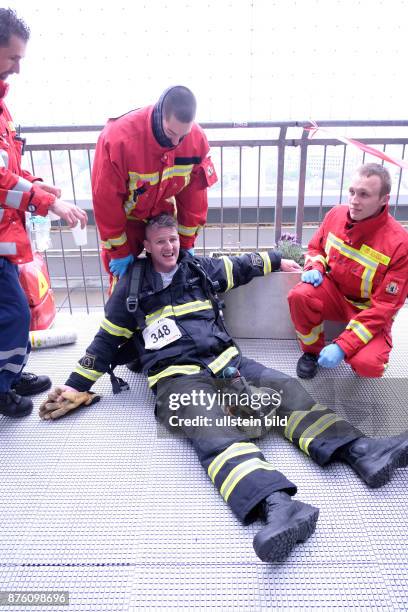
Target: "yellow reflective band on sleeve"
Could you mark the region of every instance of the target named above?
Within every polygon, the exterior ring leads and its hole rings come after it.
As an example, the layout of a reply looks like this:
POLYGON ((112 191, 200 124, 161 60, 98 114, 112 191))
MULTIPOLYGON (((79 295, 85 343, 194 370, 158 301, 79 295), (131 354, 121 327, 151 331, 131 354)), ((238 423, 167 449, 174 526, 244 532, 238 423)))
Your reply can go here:
POLYGON ((133 336, 134 332, 126 328, 118 326, 114 324, 106 318, 104 318, 100 326, 101 328, 111 335, 120 337, 124 337, 129 339, 133 336))
POLYGON ((360 340, 366 344, 373 338, 373 334, 363 325, 357 321, 352 319, 346 327, 346 329, 349 329, 355 333, 360 340))
POLYGON ((254 458, 237 465, 229 474, 220 488, 220 492, 226 502, 227 502, 234 489, 243 478, 254 471, 259 469, 275 471, 274 467, 265 461, 259 458, 254 458))
POLYGON ((101 241, 104 248, 110 250, 114 247, 116 247, 121 246, 127 242, 127 237, 126 233, 122 233, 119 237, 111 238, 105 241, 101 241))
POLYGON ((179 224, 178 225, 178 233, 181 235, 189 237, 194 236, 198 233, 199 229, 203 226, 186 226, 179 224))
POLYGON ((208 300, 194 300, 196 301, 187 302, 183 304, 175 306, 168 305, 159 310, 147 315, 145 318, 146 325, 150 324, 161 318, 172 316, 176 317, 180 317, 190 313, 205 310, 209 310, 213 308, 211 302, 208 300))
POLYGON ((264 263, 264 269, 263 267, 264 275, 270 274, 272 271, 272 266, 270 258, 268 253, 266 252, 259 252, 259 254, 262 258, 264 263))
POLYGON ((321 263, 324 267, 326 270, 327 266, 327 262, 324 256, 321 255, 311 256, 307 254, 305 256, 305 268, 309 263, 313 263, 316 262, 321 263))
POLYGON ((193 168, 193 164, 186 165, 178 165, 169 167, 164 170, 162 176, 162 181, 170 179, 174 177, 188 177, 191 173, 193 168))
POLYGON ((226 291, 227 291, 234 287, 233 272, 233 264, 230 258, 222 255, 221 259, 223 260, 227 282, 227 286, 226 291))
POLYGON ((310 410, 305 410, 295 411, 291 413, 284 431, 284 436, 293 443, 293 436, 294 432, 301 421, 305 417, 313 411, 323 411, 327 409, 326 407, 319 404, 315 404, 310 410))
POLYGON ((213 483, 214 483, 217 475, 220 470, 225 464, 229 459, 246 454, 252 453, 261 452, 259 448, 255 444, 251 443, 243 442, 235 443, 231 445, 214 458, 214 459, 210 464, 207 471, 209 476, 213 483))
POLYGON ((308 334, 303 334, 297 330, 296 331, 297 337, 306 345, 311 345, 315 343, 318 339, 320 334, 323 333, 323 323, 313 328, 312 329, 308 334))
POLYGON ((148 383, 150 388, 154 386, 160 379, 177 374, 181 374, 188 375, 199 373, 201 369, 200 366, 194 365, 179 365, 175 366, 170 366, 159 373, 155 375, 148 377, 148 383))
POLYGON ((76 373, 94 382, 98 380, 104 373, 105 372, 101 372, 85 368, 80 364, 78 363, 74 371, 76 373))
POLYGON ((304 452, 309 455, 309 445, 315 438, 326 430, 335 423, 341 421, 345 420, 333 414, 328 414, 322 416, 314 423, 304 431, 302 435, 299 439, 299 448, 304 452))
POLYGON ((214 360, 208 364, 208 368, 215 374, 222 370, 233 357, 239 354, 239 352, 237 348, 233 346, 228 348, 222 353, 214 360))

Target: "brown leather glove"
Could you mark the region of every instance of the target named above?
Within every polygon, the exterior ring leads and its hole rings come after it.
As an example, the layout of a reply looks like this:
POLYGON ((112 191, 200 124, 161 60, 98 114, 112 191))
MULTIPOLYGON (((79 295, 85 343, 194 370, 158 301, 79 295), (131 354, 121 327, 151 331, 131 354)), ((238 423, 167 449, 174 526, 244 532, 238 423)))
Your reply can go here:
POLYGON ((84 392, 73 390, 68 390, 61 387, 57 387, 48 394, 48 398, 40 405, 39 412, 40 418, 44 420, 56 419, 66 415, 66 414, 82 405, 89 406, 97 402, 101 399, 101 396, 91 392, 84 392))

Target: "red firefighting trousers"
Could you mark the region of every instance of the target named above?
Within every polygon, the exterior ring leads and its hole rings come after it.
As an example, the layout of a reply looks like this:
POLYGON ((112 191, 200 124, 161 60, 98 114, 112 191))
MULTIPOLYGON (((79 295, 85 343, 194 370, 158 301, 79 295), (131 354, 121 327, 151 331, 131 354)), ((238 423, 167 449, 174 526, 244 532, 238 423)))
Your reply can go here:
MULTIPOLYGON (((329 276, 325 275, 322 284, 316 287, 308 283, 302 282, 297 285, 289 292, 288 299, 291 316, 296 332, 304 337, 310 335, 307 341, 299 339, 301 350, 310 353, 319 354, 325 344, 323 328, 317 329, 326 320, 343 322, 347 323, 362 311, 346 300, 346 299, 329 276)), ((384 329, 353 355, 345 358, 357 374, 366 377, 381 377, 389 359, 389 354, 392 348, 391 329, 391 324, 387 324, 384 329)))

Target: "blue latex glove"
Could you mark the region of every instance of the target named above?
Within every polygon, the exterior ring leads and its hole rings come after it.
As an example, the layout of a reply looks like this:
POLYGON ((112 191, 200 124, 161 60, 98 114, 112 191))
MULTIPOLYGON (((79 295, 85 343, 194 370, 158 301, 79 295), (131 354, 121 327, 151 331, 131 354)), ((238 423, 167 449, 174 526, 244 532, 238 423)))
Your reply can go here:
POLYGON ((134 258, 132 254, 128 256, 123 258, 116 259, 112 259, 109 263, 109 268, 111 272, 114 276, 118 276, 120 279, 124 275, 129 265, 133 264, 134 258))
POLYGON ((323 277, 319 270, 310 270, 309 271, 303 272, 301 276, 301 281, 312 284, 314 287, 318 287, 322 282, 323 281, 323 277))
POLYGON ((328 368, 334 368, 339 365, 344 358, 345 353, 337 344, 333 343, 325 347, 324 347, 320 353, 318 361, 318 365, 328 368))
POLYGON ((195 254, 195 251, 193 247, 188 249, 187 248, 187 253, 189 253, 193 258, 195 254))

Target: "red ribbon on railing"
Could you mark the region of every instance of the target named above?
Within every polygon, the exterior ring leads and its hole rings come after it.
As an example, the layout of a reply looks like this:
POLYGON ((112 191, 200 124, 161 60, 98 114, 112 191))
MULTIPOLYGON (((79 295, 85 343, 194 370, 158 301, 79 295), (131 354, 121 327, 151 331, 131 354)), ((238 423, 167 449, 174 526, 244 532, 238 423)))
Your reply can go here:
POLYGON ((334 138, 348 145, 351 145, 359 149, 364 152, 405 169, 408 169, 408 162, 391 156, 373 147, 356 140, 339 135, 332 131, 318 126, 316 122, 311 121, 312 127, 304 127, 305 130, 309 131, 309 139, 312 139, 316 136, 317 132, 324 132, 334 138))

